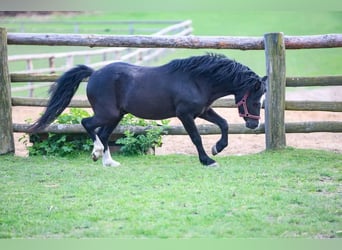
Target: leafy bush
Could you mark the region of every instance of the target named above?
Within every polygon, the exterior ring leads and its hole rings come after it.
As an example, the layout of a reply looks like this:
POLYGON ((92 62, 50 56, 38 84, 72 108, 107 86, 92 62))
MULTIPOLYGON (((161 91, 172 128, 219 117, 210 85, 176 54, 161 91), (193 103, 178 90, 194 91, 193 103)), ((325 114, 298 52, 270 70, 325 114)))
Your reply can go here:
MULTIPOLYGON (((93 143, 91 139, 83 134, 69 134, 71 135, 64 134, 48 133, 46 139, 46 135, 36 134, 31 134, 30 140, 33 144, 32 146, 28 146, 29 154, 32 155, 49 155, 64 156, 72 154, 83 151, 90 151, 93 143)), ((61 124, 79 124, 83 118, 91 116, 88 112, 84 110, 75 108, 71 108, 68 113, 64 113, 57 118, 56 123, 61 124)))
POLYGON ((83 151, 90 151, 93 144, 91 138, 86 138, 83 134, 77 135, 68 135, 64 134, 48 133, 48 137, 42 140, 41 136, 37 134, 31 136, 30 140, 34 145, 28 147, 29 153, 31 155, 49 155, 64 156, 83 151))
POLYGON ((140 155, 148 153, 149 150, 162 145, 162 135, 165 128, 168 124, 170 120, 161 120, 162 125, 158 125, 158 123, 154 121, 147 121, 143 119, 137 118, 130 114, 127 114, 122 120, 120 124, 123 125, 132 125, 136 126, 151 127, 145 131, 146 133, 137 135, 132 132, 128 130, 124 133, 125 136, 117 140, 116 143, 122 145, 120 152, 125 155, 140 155))
MULTIPOLYGON (((30 155, 49 155, 64 156, 77 153, 78 152, 90 151, 92 149, 93 143, 91 139, 85 134, 64 134, 48 133, 46 134, 31 134, 30 141, 34 144, 27 147, 30 155)), ((130 114, 126 114, 120 123, 121 125, 144 126, 144 127, 149 126, 152 128, 147 129, 145 134, 136 135, 128 130, 124 133, 124 137, 120 138, 116 142, 122 146, 120 150, 121 153, 127 155, 138 155, 147 153, 149 149, 162 146, 162 134, 165 127, 169 121, 165 120, 161 121, 162 126, 160 126, 154 121, 147 121, 143 119, 137 118, 130 114)), ((74 108, 70 108, 69 113, 65 113, 59 116, 56 121, 57 124, 80 124, 82 119, 91 115, 88 112, 82 109, 74 108)), ((19 139, 26 145, 28 141, 24 138, 19 139)))

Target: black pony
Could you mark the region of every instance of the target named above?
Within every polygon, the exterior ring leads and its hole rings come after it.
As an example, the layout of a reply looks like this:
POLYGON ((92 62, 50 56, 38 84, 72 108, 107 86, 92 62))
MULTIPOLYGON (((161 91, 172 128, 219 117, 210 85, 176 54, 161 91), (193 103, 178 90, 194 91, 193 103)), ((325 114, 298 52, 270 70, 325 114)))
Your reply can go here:
POLYGON ((235 100, 238 105, 239 114, 245 121, 248 128, 255 129, 259 123, 261 105, 260 101, 262 96, 266 91, 265 84, 266 77, 261 78, 249 68, 222 55, 212 54, 206 55, 174 60, 164 65, 156 67, 143 67, 120 62, 111 63, 96 71, 84 65, 80 65, 64 73, 57 81, 44 114, 31 128, 31 132, 37 132, 43 129, 62 113, 64 109, 68 106, 80 83, 84 78, 89 77, 87 88, 87 96, 94 112, 94 116, 82 120, 82 124, 94 142, 92 157, 94 161, 103 156, 103 166, 116 166, 120 164, 113 160, 108 149, 108 138, 125 114, 130 113, 138 117, 146 119, 164 119, 172 117, 178 117, 186 130, 197 149, 200 162, 204 165, 213 166, 217 163, 207 155, 203 147, 200 135, 193 120, 198 117, 218 125, 222 135, 220 139, 212 149, 213 156, 222 151, 228 144, 228 123, 211 108, 211 104, 218 98, 231 94, 235 95, 235 100))

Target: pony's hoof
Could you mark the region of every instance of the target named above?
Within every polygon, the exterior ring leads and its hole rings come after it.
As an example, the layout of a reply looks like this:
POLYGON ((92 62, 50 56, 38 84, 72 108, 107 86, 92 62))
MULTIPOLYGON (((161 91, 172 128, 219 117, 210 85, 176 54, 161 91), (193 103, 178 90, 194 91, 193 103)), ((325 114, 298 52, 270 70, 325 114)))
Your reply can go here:
POLYGON ((216 162, 213 163, 209 165, 206 166, 208 167, 219 167, 219 164, 216 162))
POLYGON ((91 153, 93 154, 91 155, 94 162, 96 162, 99 158, 95 153, 91 153))
POLYGON ((218 153, 217 149, 215 144, 212 148, 212 155, 217 155, 219 152, 218 153))
POLYGON ((113 160, 111 161, 104 161, 103 163, 103 167, 119 167, 121 164, 118 162, 113 160))

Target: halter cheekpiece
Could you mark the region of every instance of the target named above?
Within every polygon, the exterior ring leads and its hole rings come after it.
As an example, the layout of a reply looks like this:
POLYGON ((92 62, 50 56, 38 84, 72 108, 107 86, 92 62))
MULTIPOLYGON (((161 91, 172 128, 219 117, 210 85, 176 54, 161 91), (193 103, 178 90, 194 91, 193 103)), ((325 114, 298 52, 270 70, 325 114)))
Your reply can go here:
POLYGON ((239 112, 239 116, 242 117, 244 117, 252 119, 259 120, 260 118, 260 116, 254 115, 249 113, 247 105, 247 99, 249 95, 249 92, 247 92, 243 97, 237 104, 238 107, 243 106, 244 112, 243 114, 239 112))

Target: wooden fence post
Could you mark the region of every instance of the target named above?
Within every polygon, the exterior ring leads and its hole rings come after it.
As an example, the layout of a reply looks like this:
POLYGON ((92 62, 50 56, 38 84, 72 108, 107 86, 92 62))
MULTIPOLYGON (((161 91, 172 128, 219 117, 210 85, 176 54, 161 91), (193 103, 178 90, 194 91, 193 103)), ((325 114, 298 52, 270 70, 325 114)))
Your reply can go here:
POLYGON ((271 150, 284 148, 286 146, 285 125, 285 96, 286 76, 285 53, 284 33, 269 33, 264 35, 265 52, 266 60, 266 69, 268 78, 267 85, 267 89, 265 103, 265 127, 266 149, 271 150))
POLYGON ((15 149, 14 146, 13 128, 12 117, 11 92, 10 81, 10 77, 8 68, 7 41, 7 32, 5 28, 0 27, 0 155, 4 154, 13 153, 15 149))

